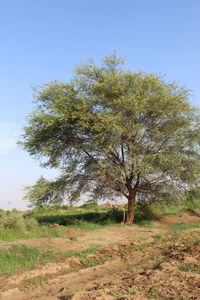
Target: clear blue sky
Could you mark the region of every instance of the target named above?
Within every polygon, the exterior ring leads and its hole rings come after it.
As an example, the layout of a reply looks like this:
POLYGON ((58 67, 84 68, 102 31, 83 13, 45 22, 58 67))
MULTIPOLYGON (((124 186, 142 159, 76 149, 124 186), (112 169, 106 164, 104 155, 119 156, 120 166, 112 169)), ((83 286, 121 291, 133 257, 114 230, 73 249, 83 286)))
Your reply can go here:
POLYGON ((41 169, 38 164, 16 145, 16 141, 26 122, 25 118, 33 108, 31 86, 44 83, 56 79, 67 81, 71 78, 73 69, 78 62, 84 62, 91 56, 98 62, 103 56, 112 53, 114 49, 121 55, 126 57, 126 68, 135 71, 141 70, 158 73, 167 74, 167 79, 178 81, 181 85, 185 85, 193 91, 192 103, 200 107, 200 0, 75 0, 0 0, 0 81, 1 85, 0 94, 0 207, 7 209, 15 207, 19 209, 25 209, 26 203, 22 201, 23 185, 32 185, 41 174, 52 178, 54 171, 41 169))

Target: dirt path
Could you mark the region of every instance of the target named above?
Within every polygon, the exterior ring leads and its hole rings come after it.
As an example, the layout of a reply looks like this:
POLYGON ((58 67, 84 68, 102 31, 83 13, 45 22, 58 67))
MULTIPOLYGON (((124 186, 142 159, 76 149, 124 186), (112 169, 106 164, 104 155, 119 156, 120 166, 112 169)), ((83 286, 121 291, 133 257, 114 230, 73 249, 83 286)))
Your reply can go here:
MULTIPOLYGON (((68 253, 77 252, 97 246, 104 248, 97 254, 90 255, 88 259, 100 259, 105 258, 106 262, 104 264, 93 267, 88 267, 83 264, 76 258, 65 258, 62 262, 56 263, 49 263, 21 274, 5 276, 1 277, 0 286, 0 299, 9 300, 19 299, 62 300, 66 300, 70 299, 77 300, 105 300, 118 299, 122 300, 129 299, 149 299, 144 291, 150 282, 154 289, 150 294, 155 294, 154 299, 171 300, 200 300, 200 275, 196 274, 186 276, 178 271, 177 266, 177 262, 174 258, 170 258, 169 251, 164 254, 164 248, 168 249, 172 244, 175 248, 182 244, 182 249, 177 248, 177 257, 181 257, 180 261, 193 261, 196 266, 200 260, 200 247, 194 247, 194 253, 184 256, 188 249, 184 254, 180 253, 184 248, 183 238, 176 237, 164 243, 164 246, 159 244, 156 235, 165 233, 168 225, 184 222, 190 223, 199 222, 200 218, 196 216, 187 214, 177 216, 169 216, 163 218, 153 226, 140 228, 136 226, 110 227, 91 232, 84 232, 81 230, 71 229, 61 238, 46 238, 34 240, 18 241, 16 243, 22 243, 31 246, 47 247, 56 251, 68 253), (159 294, 159 287, 154 288, 153 280, 162 280, 163 288, 171 290, 175 296, 157 297, 155 293, 159 294), (181 298, 181 288, 187 290, 186 298, 181 298), (170 283, 172 287, 165 285, 171 271, 172 274, 170 283), (176 276, 184 282, 186 279, 186 283, 179 285, 176 276), (192 281, 198 283, 191 289, 189 287, 192 281), (145 273, 148 268, 154 273, 149 275, 145 273), (163 265, 157 269, 154 267, 162 262, 163 265), (135 279, 138 284, 137 289, 134 283, 135 279), (126 298, 122 298, 123 294, 126 294, 126 298), (173 280, 176 283, 174 288, 173 280), (157 271, 162 271, 159 275, 157 271), (119 292, 117 287, 120 287, 119 292)), ((200 235, 200 230, 193 230, 189 237, 193 236, 197 239, 200 235)), ((2 247, 14 244, 13 243, 1 243, 2 247)))

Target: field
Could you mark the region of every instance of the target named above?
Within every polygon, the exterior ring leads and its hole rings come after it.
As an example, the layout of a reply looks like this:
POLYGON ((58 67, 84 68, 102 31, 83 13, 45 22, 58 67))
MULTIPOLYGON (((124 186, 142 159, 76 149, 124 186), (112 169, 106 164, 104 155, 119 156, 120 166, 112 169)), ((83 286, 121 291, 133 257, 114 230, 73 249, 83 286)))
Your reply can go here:
POLYGON ((92 205, 87 205, 77 208, 65 206, 61 207, 45 207, 32 210, 26 214, 22 214, 16 211, 8 212, 1 211, 0 244, 0 299, 10 300, 19 299, 30 299, 91 300, 95 299, 100 300, 150 299, 175 300, 200 299, 200 216, 199 201, 191 203, 178 203, 174 205, 164 205, 138 206, 135 225, 129 226, 121 224, 123 213, 121 207, 109 208, 92 205))

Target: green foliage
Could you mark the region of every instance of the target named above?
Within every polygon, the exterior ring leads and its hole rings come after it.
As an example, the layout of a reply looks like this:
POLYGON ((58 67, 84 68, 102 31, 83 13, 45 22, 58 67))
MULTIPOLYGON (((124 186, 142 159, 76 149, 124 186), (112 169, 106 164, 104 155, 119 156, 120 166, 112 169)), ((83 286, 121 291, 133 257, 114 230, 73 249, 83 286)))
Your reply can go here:
POLYGON ((100 246, 96 246, 96 247, 85 250, 81 252, 72 254, 72 256, 78 257, 84 265, 91 267, 103 264, 104 263, 109 260, 111 260, 111 257, 107 256, 95 257, 88 257, 89 254, 97 253, 100 248, 100 246))
POLYGON ((163 235, 158 234, 151 236, 156 239, 161 239, 165 236, 163 235))
POLYGON ((61 175, 55 180, 51 182, 41 179, 32 187, 28 187, 26 197, 33 206, 37 205, 55 203, 65 199, 74 202, 84 194, 95 201, 101 198, 113 198, 122 194, 130 201, 135 201, 135 194, 138 200, 156 200, 171 194, 174 198, 178 198, 183 190, 192 188, 199 183, 200 159, 199 147, 200 129, 200 119, 199 112, 189 104, 189 93, 187 89, 180 87, 176 84, 165 82, 162 77, 152 74, 131 72, 122 70, 121 65, 123 60, 115 55, 104 57, 102 66, 97 66, 92 62, 80 65, 75 71, 75 76, 69 84, 56 81, 46 84, 41 88, 35 91, 37 107, 29 117, 28 124, 25 128, 21 143, 24 149, 40 161, 43 166, 61 169, 61 175))
POLYGON ((84 264, 90 267, 92 267, 103 264, 107 261, 111 260, 111 257, 107 256, 101 256, 103 257, 95 258, 87 258, 81 261, 84 263, 84 264))
POLYGON ((94 205, 96 206, 91 205, 91 206, 86 204, 86 207, 81 206, 81 207, 60 206, 42 206, 36 207, 29 212, 27 216, 36 218, 40 216, 44 216, 65 215, 79 215, 83 213, 96 212, 107 212, 108 209, 102 208, 98 206, 94 205))
MULTIPOLYGON (((5 211, 1 210, 0 215, 0 240, 9 241, 23 239, 39 238, 44 236, 49 237, 57 237, 62 235, 67 229, 65 226, 69 227, 80 228, 86 231, 97 230, 104 228, 106 226, 124 226, 120 224, 123 220, 123 211, 119 208, 107 208, 94 205, 93 207, 85 205, 87 207, 48 206, 36 207, 23 217, 22 214, 16 211, 5 211), (59 224, 63 226, 52 228, 48 227, 52 224, 59 224)), ((186 212, 193 213, 200 216, 200 200, 195 199, 194 201, 164 202, 162 201, 150 203, 145 202, 136 204, 136 216, 135 221, 137 225, 143 226, 150 225, 150 223, 164 215, 177 214, 186 212)), ((182 224, 182 223, 172 227, 172 230, 177 231, 192 227, 199 227, 199 223, 193 224, 182 224)))
POLYGON ((38 206, 52 204, 61 204, 63 201, 63 197, 64 197, 62 184, 61 180, 59 181, 51 181, 47 180, 42 177, 40 177, 33 186, 26 186, 25 188, 26 192, 25 199, 29 199, 31 206, 38 206))
POLYGON ((138 202, 136 205, 136 213, 135 211, 136 217, 136 221, 147 220, 154 220, 158 218, 159 218, 159 216, 157 212, 155 210, 152 204, 151 204, 147 202, 138 202))
POLYGON ((5 229, 12 230, 22 232, 28 231, 32 231, 37 230, 38 226, 38 223, 36 219, 32 218, 24 218, 22 214, 19 212, 15 210, 11 211, 2 211, 0 215, 0 229, 3 230, 7 230, 5 229))
POLYGON ((7 249, 0 249, 0 276, 1 276, 17 272, 28 267, 33 266, 36 264, 43 263, 53 258, 53 254, 48 250, 48 251, 37 248, 30 247, 23 245, 14 245, 7 249))
POLYGON ((189 224, 181 223, 171 226, 171 230, 176 232, 179 231, 180 231, 192 228, 200 228, 200 222, 195 223, 189 224))
POLYGON ((82 228, 83 230, 88 231, 100 229, 105 226, 114 225, 118 225, 122 222, 123 218, 123 212, 119 209, 112 209, 90 204, 91 205, 86 205, 79 207, 69 207, 66 211, 66 206, 62 206, 58 207, 52 206, 37 207, 29 212, 29 217, 34 218, 41 224, 45 225, 56 224, 78 228, 82 228))
POLYGON ((37 231, 38 229, 38 223, 36 219, 32 218, 26 218, 24 219, 26 230, 29 231, 37 231))
POLYGON ((190 272, 195 272, 200 274, 200 266, 199 266, 195 264, 191 264, 187 263, 189 264, 181 264, 179 267, 179 268, 181 271, 190 272))
POLYGON ((25 239, 30 239, 46 237, 58 237, 62 235, 66 232, 66 229, 62 227, 55 228, 51 229, 44 225, 39 225, 38 228, 30 231, 19 231, 15 229, 1 229, 0 227, 0 240, 7 241, 11 241, 25 239))
POLYGON ((15 212, 5 212, 0 215, 0 228, 3 229, 15 229, 13 230, 24 232, 26 228, 23 216, 19 213, 15 212))
POLYGON ((117 209, 102 208, 95 205, 96 206, 89 206, 85 208, 78 207, 54 206, 50 206, 36 207, 31 211, 24 217, 20 212, 6 211, 8 212, 2 210, 2 214, 0 216, 0 240, 4 240, 7 241, 12 240, 25 239, 38 238, 44 236, 51 237, 57 237, 63 234, 66 230, 65 226, 69 226, 77 228, 81 228, 86 231, 97 230, 109 225, 115 225, 119 224, 122 220, 123 216, 121 211, 117 209), (63 225, 52 229, 47 226, 52 224, 56 224, 63 225))
POLYGON ((186 201, 191 202, 191 204, 195 206, 199 204, 197 204, 200 200, 200 187, 196 187, 196 188, 189 190, 185 192, 185 197, 186 201))
POLYGON ((192 190, 190 191, 186 191, 185 196, 183 193, 183 198, 179 199, 174 198, 170 195, 163 198, 158 201, 149 202, 143 201, 145 202, 138 202, 136 205, 136 219, 137 221, 144 220, 152 220, 159 219, 161 216, 168 215, 183 213, 193 213, 197 215, 200 215, 200 198, 197 193, 196 195, 195 192, 196 190, 192 190), (189 195, 193 195, 192 198, 187 196, 189 195))
POLYGON ((70 256, 74 256, 80 258, 80 259, 84 259, 90 254, 92 254, 96 252, 100 249, 100 246, 95 246, 97 247, 90 248, 86 250, 76 253, 70 254, 70 256))
POLYGON ((98 208, 98 204, 95 202, 90 202, 92 203, 87 203, 82 205, 81 208, 88 209, 93 209, 98 208))
POLYGON ((43 235, 48 236, 52 236, 57 237, 61 235, 65 232, 65 228, 61 227, 55 228, 52 229, 47 226, 42 225, 42 226, 38 224, 38 222, 34 217, 30 217, 28 216, 24 217, 21 213, 16 210, 11 211, 7 211, 1 210, 0 217, 0 240, 9 241, 21 239, 25 239, 36 238, 43 236, 43 235))
POLYGON ((68 214, 62 215, 58 214, 52 215, 44 215, 36 217, 39 223, 44 224, 54 224, 54 223, 66 226, 75 225, 80 228, 85 222, 89 223, 105 225, 108 224, 120 223, 123 219, 123 215, 121 210, 115 209, 109 209, 109 210, 102 212, 89 211, 89 212, 86 211, 81 213, 75 214, 68 214))
MULTIPOLYGON (((121 223, 123 220, 123 211, 119 208, 109 208, 98 206, 95 204, 87 204, 81 207, 59 206, 40 206, 33 209, 27 214, 24 216, 20 213, 16 211, 12 211, 10 212, 1 210, 0 215, 0 240, 6 240, 4 241, 23 239, 39 238, 43 236, 56 237, 62 235, 67 229, 65 226, 80 228, 86 231, 97 230, 107 226, 122 226, 121 223), (47 228, 51 224, 56 224, 63 225, 56 228, 47 228)), ((170 201, 167 199, 156 202, 137 202, 135 214, 136 214, 135 220, 136 224, 143 226, 149 225, 151 221, 158 219, 164 215, 178 214, 187 212, 200 215, 200 199, 194 199, 191 201, 187 199, 176 201, 170 201)), ((173 230, 182 230, 182 228, 193 226, 199 226, 198 223, 195 225, 190 225, 180 224, 175 226, 173 230)), ((127 211, 127 206, 125 208, 127 211)))

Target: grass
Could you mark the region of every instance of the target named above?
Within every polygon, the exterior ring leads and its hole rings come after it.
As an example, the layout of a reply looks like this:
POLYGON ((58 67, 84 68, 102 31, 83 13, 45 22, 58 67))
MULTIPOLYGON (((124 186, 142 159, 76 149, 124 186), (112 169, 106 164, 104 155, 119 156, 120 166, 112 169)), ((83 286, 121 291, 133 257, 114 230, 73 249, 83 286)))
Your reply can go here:
MULTIPOLYGON (((30 269, 34 266, 39 264, 43 264, 49 261, 51 261, 59 258, 59 254, 53 254, 51 250, 46 250, 36 247, 31 247, 24 245, 12 245, 9 249, 0 249, 0 276, 11 274, 30 269)), ((88 258, 88 255, 93 253, 98 252, 101 247, 97 246, 77 253, 67 254, 67 256, 73 256, 79 258, 85 266, 94 266, 102 264, 106 261, 111 258, 106 256, 98 258, 94 257, 88 258)), ((41 284, 44 279, 41 275, 36 277, 26 279, 26 284, 31 285, 37 285, 41 284)))
POLYGON ((200 228, 200 222, 196 222, 198 223, 187 224, 185 223, 181 223, 171 226, 171 230, 175 232, 180 231, 181 231, 192 228, 200 228))
POLYGON ((99 251, 101 247, 99 246, 95 246, 97 247, 90 248, 86 250, 76 253, 70 254, 70 256, 74 256, 80 259, 84 259, 90 254, 92 254, 98 251, 98 249, 99 251))
POLYGON ((187 263, 189 264, 183 264, 178 267, 179 269, 179 270, 187 272, 196 272, 200 274, 200 266, 199 266, 195 264, 191 264, 187 263))
POLYGON ((47 280, 45 276, 43 276, 39 275, 39 276, 28 278, 26 278, 24 282, 26 284, 24 285, 33 286, 38 286, 42 284, 43 282, 47 280))
POLYGON ((109 209, 105 209, 104 207, 103 211, 100 206, 98 211, 98 208, 93 211, 87 211, 87 209, 81 209, 81 211, 80 212, 78 207, 76 213, 67 212, 64 214, 60 214, 56 213, 53 215, 49 214, 43 215, 36 215, 34 216, 40 224, 47 224, 47 225, 55 223, 60 225, 67 226, 75 226, 80 225, 85 223, 90 223, 100 225, 105 225, 113 223, 120 223, 123 219, 123 214, 122 210, 116 208, 109 209))
POLYGON ((143 242, 145 243, 142 243, 138 245, 134 245, 133 248, 135 250, 141 250, 147 247, 151 247, 152 245, 152 243, 147 242, 143 242))
POLYGON ((160 239, 164 238, 164 234, 160 235, 162 234, 155 234, 157 235, 153 235, 152 238, 159 239, 160 239))
POLYGON ((65 207, 42 207, 34 209, 29 214, 24 217, 18 212, 16 210, 8 212, 2 210, 0 213, 0 240, 5 241, 11 241, 25 239, 30 239, 39 238, 45 236, 54 237, 58 237, 66 231, 66 227, 79 228, 83 229, 85 231, 89 231, 101 229, 107 226, 122 226, 120 223, 122 219, 122 212, 118 209, 114 209, 102 208, 99 206, 92 207, 74 208, 65 207), (52 224, 59 224, 60 226, 52 229, 48 226, 52 224), (35 225, 31 228, 26 228, 27 224, 30 225, 35 225))
POLYGON ((92 267, 103 264, 107 261, 111 260, 111 257, 107 256, 102 256, 104 257, 96 258, 87 258, 81 261, 87 266, 92 267))
MULTIPOLYGON (((44 236, 57 237, 61 236, 68 227, 76 228, 80 228, 86 231, 98 230, 110 226, 123 226, 121 223, 123 219, 123 211, 119 208, 107 208, 92 204, 88 204, 81 207, 59 206, 48 206, 38 207, 30 211, 25 217, 15 210, 12 212, 7 212, 0 209, 0 240, 7 241, 11 241, 23 239, 30 239, 39 238, 44 236), (60 227, 51 229, 47 227, 52 224, 59 224, 60 227), (35 228, 33 228, 34 222, 36 221, 35 228), (23 230, 19 230, 21 225, 23 230), (15 227, 17 224, 19 228, 15 227), (28 229, 27 226, 32 227, 28 229)), ((194 201, 181 201, 173 203, 169 203, 165 201, 155 202, 150 205, 146 203, 140 203, 136 205, 136 213, 134 225, 141 226, 152 226, 152 221, 159 218, 164 215, 177 214, 185 212, 191 212, 196 214, 200 214, 200 200, 196 200, 194 201)), ((187 224, 179 224, 172 228, 173 231, 177 231, 186 229, 187 224)), ((196 224, 194 225, 189 225, 189 228, 199 227, 200 225, 196 224)))
POLYGON ((123 226, 123 224, 115 223, 116 222, 111 223, 101 224, 92 223, 84 221, 85 222, 80 221, 79 223, 78 221, 76 225, 71 225, 67 227, 70 228, 80 228, 87 232, 87 231, 91 231, 98 230, 111 226, 116 226, 114 227, 118 226, 117 227, 123 226))
POLYGON ((142 226, 140 227, 147 226, 152 226, 152 221, 154 220, 148 219, 142 220, 138 220, 136 219, 133 225, 142 226))
POLYGON ((102 264, 107 261, 111 259, 111 257, 104 255, 106 256, 98 257, 88 257, 89 255, 97 252, 100 250, 101 246, 95 246, 97 247, 90 248, 81 252, 76 253, 69 255, 72 256, 79 258, 84 265, 89 267, 96 266, 102 264))
POLYGON ((66 228, 62 227, 55 228, 51 229, 47 227, 49 226, 38 226, 38 228, 36 230, 32 231, 23 231, 12 229, 7 228, 5 229, 0 229, 0 240, 5 241, 12 241, 26 239, 30 239, 39 238, 45 236, 53 237, 57 237, 61 236, 65 231, 66 233, 66 228))
POLYGON ((158 219, 163 216, 184 213, 193 213, 197 215, 200 215, 200 210, 199 212, 200 206, 200 199, 197 199, 193 201, 180 200, 175 202, 166 202, 161 201, 155 202, 150 205, 146 204, 139 205, 138 209, 136 209, 137 214, 136 219, 141 220, 151 220, 158 219))
POLYGON ((23 270, 28 269, 37 264, 46 262, 54 258, 55 256, 51 251, 33 247, 29 247, 24 245, 14 245, 7 249, 1 249, 0 252, 0 276, 6 275, 9 274, 16 273, 23 270))

